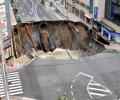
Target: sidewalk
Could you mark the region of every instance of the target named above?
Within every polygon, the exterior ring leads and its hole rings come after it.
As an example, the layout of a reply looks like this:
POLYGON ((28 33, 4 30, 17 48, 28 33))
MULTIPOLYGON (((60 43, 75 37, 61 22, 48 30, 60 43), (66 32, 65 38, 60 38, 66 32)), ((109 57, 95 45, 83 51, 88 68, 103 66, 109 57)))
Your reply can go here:
POLYGON ((120 51, 120 45, 118 44, 110 43, 110 45, 109 46, 105 45, 106 50, 107 49, 110 49, 120 51))
POLYGON ((87 26, 91 28, 91 26, 84 21, 79 17, 74 14, 69 12, 69 10, 68 12, 66 8, 65 10, 65 5, 61 4, 57 4, 56 2, 53 2, 53 6, 56 8, 56 12, 60 13, 64 16, 69 20, 73 21, 74 22, 81 22, 85 24, 87 26))
POLYGON ((56 16, 58 19, 53 19, 56 20, 66 20, 66 17, 64 16, 62 16, 56 12, 56 8, 54 6, 50 6, 50 2, 45 2, 45 6, 47 11, 48 11, 52 14, 56 16))

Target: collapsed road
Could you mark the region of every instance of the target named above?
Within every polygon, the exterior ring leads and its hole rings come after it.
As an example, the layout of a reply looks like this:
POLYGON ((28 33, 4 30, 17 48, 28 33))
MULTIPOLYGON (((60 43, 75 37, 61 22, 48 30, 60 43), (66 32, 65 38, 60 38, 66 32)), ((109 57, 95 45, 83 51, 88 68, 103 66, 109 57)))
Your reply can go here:
POLYGON ((92 30, 87 28, 85 25, 80 22, 64 21, 40 21, 42 22, 26 23, 19 24, 15 26, 14 25, 13 35, 13 39, 14 51, 16 58, 17 58, 24 54, 28 55, 30 57, 33 50, 33 49, 36 51, 41 50, 47 53, 47 52, 51 51, 52 53, 56 48, 60 48, 68 50, 78 50, 81 56, 87 56, 96 54, 101 52, 105 49, 103 44, 109 44, 109 43, 93 31, 92 30), (97 42, 98 41, 100 42, 97 42))

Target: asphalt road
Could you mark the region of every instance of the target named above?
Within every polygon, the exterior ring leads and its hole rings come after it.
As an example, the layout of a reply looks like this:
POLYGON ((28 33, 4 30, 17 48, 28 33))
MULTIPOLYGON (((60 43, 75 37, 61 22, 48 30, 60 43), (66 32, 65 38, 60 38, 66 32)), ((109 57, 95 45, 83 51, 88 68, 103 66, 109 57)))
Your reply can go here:
POLYGON ((49 20, 56 20, 65 19, 63 18, 61 17, 63 16, 60 16, 55 12, 53 10, 49 10, 52 8, 48 7, 48 5, 44 6, 41 5, 38 0, 17 0, 16 5, 17 8, 19 12, 19 15, 22 20, 22 22, 32 21, 36 21, 49 20))
POLYGON ((40 58, 26 66, 22 69, 18 70, 20 72, 20 76, 23 89, 23 96, 26 97, 33 98, 37 100, 58 100, 57 98, 60 96, 66 95, 71 100, 117 100, 116 98, 120 96, 120 56, 119 54, 103 53, 104 54, 99 54, 94 56, 88 57, 78 60, 63 60, 65 61, 57 60, 46 60, 40 59, 40 58))

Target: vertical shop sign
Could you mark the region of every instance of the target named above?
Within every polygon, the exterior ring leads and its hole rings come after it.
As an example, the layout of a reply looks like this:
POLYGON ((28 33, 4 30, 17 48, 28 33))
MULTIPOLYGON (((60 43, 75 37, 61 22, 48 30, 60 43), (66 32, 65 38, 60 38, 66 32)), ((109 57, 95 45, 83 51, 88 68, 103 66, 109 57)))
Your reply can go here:
POLYGON ((94 7, 94 20, 97 20, 98 18, 98 7, 94 7))

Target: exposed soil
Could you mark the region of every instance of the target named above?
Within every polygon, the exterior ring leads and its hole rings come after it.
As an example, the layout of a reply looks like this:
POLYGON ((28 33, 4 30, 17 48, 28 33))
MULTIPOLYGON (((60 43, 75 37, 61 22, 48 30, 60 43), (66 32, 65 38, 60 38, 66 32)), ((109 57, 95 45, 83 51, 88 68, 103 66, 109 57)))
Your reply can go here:
POLYGON ((27 23, 19 24, 15 26, 14 25, 13 35, 13 39, 15 56, 18 57, 24 54, 29 55, 27 56, 31 55, 33 49, 38 50, 42 50, 47 53, 47 52, 51 51, 52 52, 57 48, 62 48, 68 50, 77 50, 83 54, 83 56, 93 55, 94 54, 101 52, 104 50, 104 46, 93 40, 96 39, 100 39, 102 40, 100 36, 99 36, 94 32, 93 31, 88 29, 85 25, 80 22, 74 22, 76 23, 69 21, 41 21, 43 22, 29 23, 29 24, 27 23))

